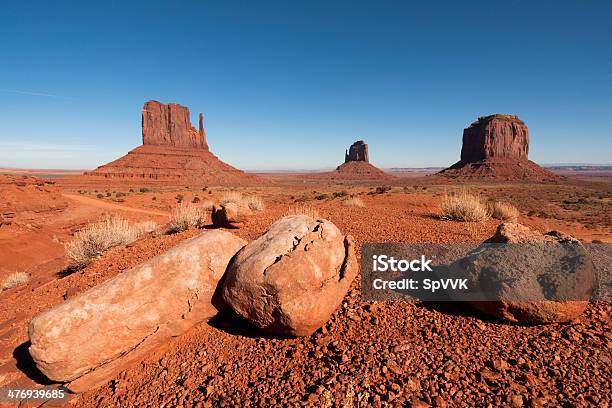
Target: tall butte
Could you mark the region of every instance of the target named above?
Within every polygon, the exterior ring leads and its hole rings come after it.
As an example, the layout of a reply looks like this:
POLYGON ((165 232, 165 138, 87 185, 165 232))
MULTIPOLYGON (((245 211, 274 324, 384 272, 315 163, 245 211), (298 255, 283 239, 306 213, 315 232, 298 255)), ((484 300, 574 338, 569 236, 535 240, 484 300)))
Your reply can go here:
POLYGON ((258 179, 223 162, 210 152, 204 128, 203 115, 199 114, 199 130, 191 126, 189 109, 176 103, 165 104, 155 101, 149 101, 144 104, 142 115, 142 145, 132 150, 126 155, 116 160, 101 166, 83 176, 87 181, 95 182, 97 180, 105 184, 129 184, 132 180, 136 184, 165 185, 170 186, 192 184, 228 184, 233 185, 250 184, 258 179))
POLYGON ((529 145, 529 133, 526 124, 515 115, 501 114, 494 114, 489 116, 480 117, 463 131, 463 137, 461 155, 461 160, 438 174, 446 177, 458 179, 490 179, 514 181, 526 180, 535 181, 556 181, 562 178, 546 170, 528 159, 529 145))
POLYGON ((369 163, 369 156, 368 145, 362 140, 358 140, 350 146, 348 150, 345 151, 345 159, 344 163, 337 167, 336 170, 331 173, 331 178, 336 178, 353 179, 357 180, 362 179, 386 179, 394 177, 369 163))

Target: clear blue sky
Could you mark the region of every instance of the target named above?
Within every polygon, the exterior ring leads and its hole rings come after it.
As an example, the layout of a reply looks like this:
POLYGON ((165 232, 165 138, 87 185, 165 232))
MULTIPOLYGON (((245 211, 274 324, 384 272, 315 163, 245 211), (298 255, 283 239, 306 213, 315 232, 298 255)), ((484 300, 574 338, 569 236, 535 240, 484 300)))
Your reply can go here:
POLYGON ((192 122, 197 124, 197 112, 204 112, 209 143, 213 152, 225 161, 243 169, 311 169, 337 166, 343 159, 345 148, 359 138, 369 143, 372 161, 382 167, 446 166, 459 159, 462 130, 480 115, 495 113, 517 113, 530 127, 531 143, 530 159, 542 163, 611 163, 612 153, 612 2, 608 1, 294 1, 161 1, 138 2, 42 2, 3 2, 0 18, 0 166, 51 168, 91 168, 116 158, 141 143, 140 112, 146 99, 180 103, 191 108, 192 122))

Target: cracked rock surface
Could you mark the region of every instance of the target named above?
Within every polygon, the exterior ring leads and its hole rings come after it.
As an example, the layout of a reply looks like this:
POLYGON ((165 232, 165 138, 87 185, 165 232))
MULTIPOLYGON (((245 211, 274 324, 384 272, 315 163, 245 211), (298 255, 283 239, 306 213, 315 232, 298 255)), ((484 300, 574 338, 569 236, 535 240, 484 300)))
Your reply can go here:
POLYGON ((223 290, 223 298, 234 311, 260 329, 278 334, 300 336, 310 335, 325 323, 340 304, 357 272, 357 266, 352 237, 344 236, 336 226, 327 220, 315 219, 305 215, 296 215, 282 218, 274 223, 264 235, 244 247, 235 257, 228 268, 223 290))
POLYGON ((499 226, 494 236, 490 238, 464 258, 458 261, 454 265, 467 272, 470 287, 478 288, 493 295, 497 301, 475 301, 471 304, 479 310, 497 318, 512 322, 535 324, 562 323, 573 320, 585 311, 589 303, 589 299, 596 287, 596 274, 590 255, 578 240, 568 235, 554 231, 543 234, 517 223, 504 223, 499 226), (510 245, 490 246, 496 243, 504 243, 510 245))
POLYGON ((70 382, 69 389, 78 392, 92 388, 105 382, 131 362, 139 359, 153 348, 184 332, 196 324, 214 316, 222 306, 217 288, 230 260, 247 242, 226 231, 208 231, 185 241, 173 248, 35 317, 29 325, 30 346, 29 351, 40 371, 53 381, 70 382))

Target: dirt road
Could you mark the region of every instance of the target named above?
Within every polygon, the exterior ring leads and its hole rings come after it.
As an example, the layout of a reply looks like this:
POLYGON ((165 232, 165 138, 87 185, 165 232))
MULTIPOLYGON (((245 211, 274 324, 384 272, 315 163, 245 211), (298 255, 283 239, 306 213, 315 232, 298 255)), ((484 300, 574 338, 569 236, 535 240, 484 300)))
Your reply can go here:
POLYGON ((125 206, 96 199, 81 195, 73 194, 62 193, 63 196, 78 202, 82 204, 89 205, 104 209, 125 211, 160 216, 170 216, 171 213, 160 211, 141 209, 125 206))

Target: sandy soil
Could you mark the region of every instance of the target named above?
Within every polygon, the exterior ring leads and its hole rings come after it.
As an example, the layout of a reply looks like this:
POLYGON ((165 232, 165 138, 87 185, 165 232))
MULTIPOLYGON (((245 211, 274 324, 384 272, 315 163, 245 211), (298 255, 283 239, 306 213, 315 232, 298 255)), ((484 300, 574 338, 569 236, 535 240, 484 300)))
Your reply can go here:
MULTIPOLYGON (((610 351, 612 306, 604 302, 593 303, 579 320, 568 325, 530 326, 510 325, 487 319, 465 306, 450 304, 362 302, 358 278, 338 311, 324 327, 308 338, 278 338, 258 332, 228 312, 176 339, 101 388, 72 398, 71 405, 82 407, 112 406, 351 405, 464 406, 607 406, 612 397, 610 351)), ((503 198, 521 209, 520 222, 542 231, 558 228, 587 242, 594 240, 612 242, 612 177, 586 180, 570 179, 561 185, 477 184, 454 185, 431 177, 396 177, 384 190, 379 182, 340 182, 304 179, 303 175, 270 175, 273 184, 239 189, 246 194, 257 194, 265 200, 266 210, 255 214, 244 228, 231 231, 248 240, 256 239, 274 221, 296 205, 310 205, 345 232, 354 236, 358 245, 368 242, 479 242, 491 236, 500 221, 490 220, 483 223, 459 223, 439 219, 439 201, 450 189, 465 188, 487 197, 503 198), (365 208, 343 207, 342 200, 350 194, 359 195, 365 208)), ((170 190, 140 191, 137 185, 121 190, 98 186, 76 191, 63 191, 69 207, 53 214, 19 213, 12 225, 0 227, 0 271, 27 271, 32 278, 25 284, 0 293, 0 386, 45 384, 45 379, 33 368, 27 354, 27 323, 38 313, 164 251, 200 231, 194 229, 176 235, 150 234, 128 246, 114 248, 80 272, 67 275, 63 244, 82 226, 107 214, 118 214, 133 221, 152 219, 163 225, 177 202, 216 200, 229 188, 211 186, 170 190)))

